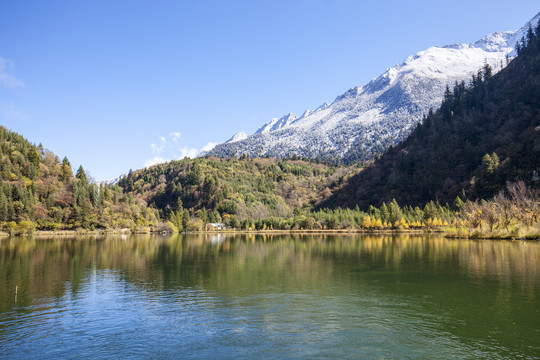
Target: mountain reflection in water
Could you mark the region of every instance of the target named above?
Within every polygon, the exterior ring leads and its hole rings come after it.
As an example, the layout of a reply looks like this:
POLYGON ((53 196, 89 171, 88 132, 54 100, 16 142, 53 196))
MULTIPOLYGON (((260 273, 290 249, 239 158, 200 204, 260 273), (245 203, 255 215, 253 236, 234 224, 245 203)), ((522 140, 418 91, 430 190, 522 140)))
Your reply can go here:
POLYGON ((19 238, 0 240, 0 349, 6 357, 79 357, 106 358, 111 356, 168 358, 187 357, 251 358, 255 356, 298 358, 327 357, 416 357, 454 358, 533 357, 540 355, 540 244, 535 242, 448 240, 439 236, 287 235, 246 235, 200 234, 196 235, 114 237, 89 237, 37 239, 19 238))

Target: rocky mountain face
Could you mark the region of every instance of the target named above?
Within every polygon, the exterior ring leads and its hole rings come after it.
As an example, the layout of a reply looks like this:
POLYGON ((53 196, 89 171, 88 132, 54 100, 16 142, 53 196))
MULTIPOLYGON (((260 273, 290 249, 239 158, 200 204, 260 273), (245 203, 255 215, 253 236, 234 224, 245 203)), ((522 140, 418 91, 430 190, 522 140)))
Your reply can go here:
POLYGON ((386 70, 383 74, 364 85, 352 88, 336 98, 332 104, 324 104, 312 111, 308 110, 299 118, 293 113, 274 119, 249 136, 237 136, 213 149, 207 154, 220 157, 240 156, 246 154, 252 157, 264 156, 283 157, 294 155, 332 161, 338 159, 348 163, 360 160, 368 160, 404 139, 431 109, 440 107, 447 85, 452 89, 457 82, 469 82, 472 76, 488 63, 495 73, 505 67, 509 57, 515 56, 515 45, 526 33, 531 24, 535 25, 540 17, 540 13, 518 30, 492 33, 472 44, 457 44, 445 46, 434 46, 409 57, 402 63, 386 70))

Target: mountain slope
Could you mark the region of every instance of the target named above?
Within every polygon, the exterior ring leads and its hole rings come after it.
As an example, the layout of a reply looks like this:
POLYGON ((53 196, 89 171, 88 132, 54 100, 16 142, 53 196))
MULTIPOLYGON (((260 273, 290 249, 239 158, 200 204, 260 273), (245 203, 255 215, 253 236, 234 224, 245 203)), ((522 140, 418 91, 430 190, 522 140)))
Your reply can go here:
POLYGON ((408 138, 385 154, 371 166, 349 180, 347 185, 322 204, 323 207, 353 207, 357 205, 364 208, 390 201, 394 198, 401 204, 421 205, 435 198, 443 202, 452 202, 458 195, 470 198, 490 198, 508 182, 522 180, 533 187, 539 187, 540 157, 540 26, 533 32, 529 32, 530 42, 507 67, 493 76, 488 66, 474 77, 470 89, 462 85, 447 93, 440 109, 426 118, 423 124, 417 126, 408 138))
POLYGON ((34 228, 50 230, 59 229, 71 229, 122 228, 127 227, 132 228, 138 225, 148 225, 158 223, 153 209, 148 209, 144 203, 122 193, 119 187, 92 183, 87 179, 84 169, 80 167, 74 177, 69 161, 65 157, 62 162, 51 152, 40 146, 36 147, 18 134, 0 126, 0 229, 10 231, 27 231, 34 228))
MULTIPOLYGON (((496 72, 507 63, 507 56, 513 52, 516 43, 525 33, 529 26, 529 22, 518 31, 498 32, 486 36, 473 44, 460 44, 441 47, 435 46, 409 57, 401 64, 389 69, 383 74, 366 85, 356 87, 337 97, 331 105, 325 104, 312 112, 308 111, 298 118, 292 113, 280 119, 275 119, 262 127, 254 134, 241 141, 217 145, 209 154, 220 157, 240 156, 246 153, 252 157, 261 156, 282 157, 294 154, 305 157, 327 160, 342 159, 346 162, 371 159, 407 136, 413 128, 431 108, 436 108, 440 105, 447 85, 453 86, 457 82, 467 80, 487 62, 496 72)), ((531 20, 536 25, 540 14, 531 20)))
POLYGON ((159 210, 162 218, 170 217, 171 213, 188 209, 191 214, 214 213, 208 220, 206 215, 199 216, 206 221, 219 222, 221 214, 235 215, 240 221, 247 218, 258 219, 270 216, 291 217, 295 208, 310 208, 315 204, 330 195, 331 189, 335 189, 358 170, 354 167, 339 167, 299 160, 255 159, 220 159, 212 157, 201 157, 196 159, 185 159, 171 162, 132 172, 119 180, 118 184, 125 192, 143 200, 151 206, 159 210))

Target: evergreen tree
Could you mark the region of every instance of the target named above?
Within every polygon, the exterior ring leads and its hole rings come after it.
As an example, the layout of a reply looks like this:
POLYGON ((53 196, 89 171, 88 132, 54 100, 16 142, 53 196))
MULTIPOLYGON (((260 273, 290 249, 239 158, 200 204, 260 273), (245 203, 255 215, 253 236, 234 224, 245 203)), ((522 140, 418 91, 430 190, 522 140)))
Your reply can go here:
POLYGON ((6 221, 10 220, 8 217, 8 200, 2 188, 0 188, 0 221, 6 221))
POLYGON ((381 220, 384 221, 389 221, 390 217, 390 212, 385 202, 384 201, 380 208, 380 212, 381 220))
POLYGON ((182 225, 183 229, 187 229, 188 223, 190 219, 190 215, 188 209, 184 209, 183 212, 182 221, 182 225))
POLYGON ((464 203, 459 196, 456 196, 456 198, 453 203, 452 207, 454 211, 459 211, 464 204, 464 203))
POLYGON ((85 171, 84 170, 81 164, 78 169, 76 174, 76 178, 77 178, 83 182, 83 183, 87 183, 88 182, 85 171))
POLYGON ((70 180, 73 176, 73 175, 70 163, 66 156, 64 158, 61 165, 62 175, 62 181, 64 181, 65 182, 70 180))
POLYGON ((400 222, 403 216, 402 213, 401 209, 399 205, 395 199, 393 199, 389 206, 389 213, 390 211, 389 220, 393 226, 394 225, 400 222))

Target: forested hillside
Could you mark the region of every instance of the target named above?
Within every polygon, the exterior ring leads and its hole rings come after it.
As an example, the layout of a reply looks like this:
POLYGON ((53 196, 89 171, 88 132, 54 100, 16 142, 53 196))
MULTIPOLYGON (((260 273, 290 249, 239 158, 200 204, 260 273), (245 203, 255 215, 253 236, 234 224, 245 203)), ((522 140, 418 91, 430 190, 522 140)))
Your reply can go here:
POLYGON ((35 228, 52 230, 61 229, 132 228, 156 223, 156 213, 140 200, 135 200, 132 196, 123 194, 122 190, 117 186, 98 185, 89 181, 81 165, 74 176, 69 160, 65 158, 61 161, 51 152, 41 146, 35 146, 16 133, 0 126, 0 226, 9 231, 27 231, 35 228))
POLYGON ((222 159, 211 157, 176 161, 133 172, 119 180, 119 184, 125 192, 133 193, 135 198, 140 198, 159 211, 161 219, 167 220, 169 228, 181 230, 202 230, 206 224, 223 222, 227 227, 246 230, 278 230, 350 229, 417 228, 448 225, 454 218, 453 210, 432 201, 422 208, 400 207, 395 200, 378 208, 372 207, 366 212, 355 209, 313 210, 319 203, 346 183, 348 178, 358 172, 358 166, 340 167, 297 159, 281 160, 268 158, 254 159, 244 156, 240 159, 222 159))
POLYGON ((292 216, 294 209, 310 209, 328 196, 359 169, 355 167, 339 167, 301 160, 252 159, 247 157, 226 159, 208 157, 175 161, 132 172, 120 180, 117 184, 127 193, 132 193, 160 211, 162 218, 169 218, 181 226, 179 219, 187 211, 185 218, 194 215, 204 222, 221 222, 224 215, 240 221, 247 218, 256 219, 272 217, 288 218, 292 216))
POLYGON ((353 207, 358 205, 362 208, 397 199, 400 204, 421 205, 433 199, 452 203, 457 196, 473 199, 488 199, 502 189, 507 182, 523 181, 531 187, 539 187, 540 152, 540 28, 532 29, 518 46, 518 56, 504 69, 492 77, 491 67, 486 65, 471 80, 469 84, 461 83, 446 91, 445 98, 440 109, 429 114, 407 139, 386 153, 372 166, 350 179, 349 183, 320 206, 339 207, 353 207))

